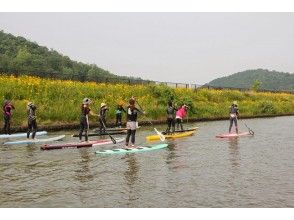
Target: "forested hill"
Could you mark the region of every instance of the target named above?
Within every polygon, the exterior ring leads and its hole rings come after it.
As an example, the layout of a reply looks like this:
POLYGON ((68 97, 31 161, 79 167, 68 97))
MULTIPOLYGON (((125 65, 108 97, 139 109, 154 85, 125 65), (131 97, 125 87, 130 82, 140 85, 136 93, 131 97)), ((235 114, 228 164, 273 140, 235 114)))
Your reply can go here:
POLYGON ((31 42, 22 37, 16 37, 11 34, 4 33, 3 31, 0 31, 0 73, 12 73, 17 75, 26 74, 48 78, 69 79, 83 81, 89 81, 104 82, 106 78, 109 80, 125 80, 130 78, 115 75, 103 69, 98 67, 94 64, 86 64, 72 60, 68 57, 61 54, 56 51, 43 46, 39 46, 37 43, 31 42))
POLYGON ((255 70, 249 70, 241 72, 236 73, 226 77, 222 77, 214 80, 208 83, 208 85, 218 87, 223 87, 244 88, 251 88, 255 81, 257 80, 261 82, 260 89, 273 90, 285 90, 294 91, 294 74, 266 70, 264 69, 257 69, 255 70))

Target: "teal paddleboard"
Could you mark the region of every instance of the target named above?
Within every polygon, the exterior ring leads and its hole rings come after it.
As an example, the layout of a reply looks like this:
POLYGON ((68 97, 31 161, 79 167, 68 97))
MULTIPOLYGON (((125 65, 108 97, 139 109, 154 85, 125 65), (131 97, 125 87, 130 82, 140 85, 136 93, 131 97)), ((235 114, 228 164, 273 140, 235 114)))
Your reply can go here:
POLYGON ((119 154, 132 153, 145 152, 149 151, 156 150, 164 148, 168 146, 168 144, 159 144, 157 145, 146 146, 142 147, 140 146, 134 148, 124 149, 122 148, 110 150, 99 150, 94 153, 102 155, 111 154, 119 154))

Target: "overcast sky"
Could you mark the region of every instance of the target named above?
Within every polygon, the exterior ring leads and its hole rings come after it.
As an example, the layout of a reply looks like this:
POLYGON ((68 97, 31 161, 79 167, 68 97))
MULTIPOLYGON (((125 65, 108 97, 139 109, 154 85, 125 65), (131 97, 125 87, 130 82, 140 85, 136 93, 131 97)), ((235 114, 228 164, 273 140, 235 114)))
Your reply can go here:
POLYGON ((203 84, 219 77, 250 69, 261 68, 294 73, 294 13, 0 13, 0 29, 5 32, 24 37, 41 45, 55 50, 75 60, 87 63, 93 63, 118 75, 130 75, 147 79, 163 81, 203 84))

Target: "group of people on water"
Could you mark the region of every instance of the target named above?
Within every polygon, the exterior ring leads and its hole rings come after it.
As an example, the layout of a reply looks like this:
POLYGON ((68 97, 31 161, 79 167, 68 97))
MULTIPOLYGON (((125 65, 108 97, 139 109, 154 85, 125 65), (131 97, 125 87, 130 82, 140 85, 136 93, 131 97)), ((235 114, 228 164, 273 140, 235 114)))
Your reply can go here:
MULTIPOLYGON (((37 108, 34 103, 30 102, 28 102, 27 105, 27 112, 28 124, 27 137, 28 139, 30 137, 30 133, 32 133, 32 139, 34 139, 37 131, 36 111, 37 108)), ((10 100, 5 100, 3 106, 3 113, 4 125, 3 129, 4 133, 9 135, 11 134, 10 125, 12 114, 12 110, 16 109, 10 100)))
MULTIPOLYGON (((138 113, 145 114, 143 110, 136 107, 136 97, 131 97, 125 111, 123 103, 119 103, 115 111, 116 119, 116 127, 121 128, 122 124, 122 114, 125 113, 127 122, 126 123, 126 128, 127 132, 126 141, 125 145, 128 146, 131 138, 131 146, 135 146, 135 140, 136 130, 138 127, 137 116, 138 118, 138 113)), ((100 129, 100 134, 107 133, 106 128, 107 125, 106 120, 106 113, 109 109, 106 103, 101 103, 100 107, 99 114, 96 114, 89 108, 91 101, 89 98, 84 98, 81 107, 80 121, 79 140, 82 141, 83 132, 85 135, 85 141, 88 141, 89 119, 89 115, 95 116, 99 117, 100 129)), ((166 134, 170 134, 175 132, 177 124, 177 130, 181 129, 183 132, 183 119, 187 116, 187 112, 189 108, 188 105, 184 104, 178 107, 174 106, 172 102, 173 101, 169 101, 166 111, 167 117, 167 125, 166 134)), ((36 112, 37 108, 34 103, 28 101, 27 106, 27 113, 28 123, 27 138, 29 138, 32 131, 32 137, 34 140, 37 129, 36 112)), ((10 100, 6 100, 3 105, 4 127, 3 129, 5 134, 10 134, 10 124, 12 112, 15 108, 10 100)), ((229 113, 230 121, 229 132, 230 134, 234 122, 236 130, 238 134, 237 118, 239 115, 238 106, 235 100, 230 107, 229 113)))

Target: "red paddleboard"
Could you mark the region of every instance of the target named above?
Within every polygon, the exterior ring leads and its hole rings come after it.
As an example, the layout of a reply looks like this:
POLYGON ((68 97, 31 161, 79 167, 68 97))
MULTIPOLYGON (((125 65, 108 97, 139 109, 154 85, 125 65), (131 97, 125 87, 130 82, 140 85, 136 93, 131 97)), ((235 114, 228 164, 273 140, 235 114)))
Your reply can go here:
MULTIPOLYGON (((72 148, 79 148, 92 147, 102 145, 113 144, 113 142, 109 139, 102 139, 104 140, 99 140, 84 142, 86 141, 80 142, 69 143, 57 144, 47 144, 41 147, 41 150, 51 150, 55 149, 72 148)), ((124 138, 120 138, 122 139, 116 139, 116 143, 118 143, 124 141, 124 138)))
POLYGON ((248 132, 239 132, 241 133, 236 134, 238 133, 227 133, 216 135, 217 138, 231 138, 243 136, 253 136, 248 132))

